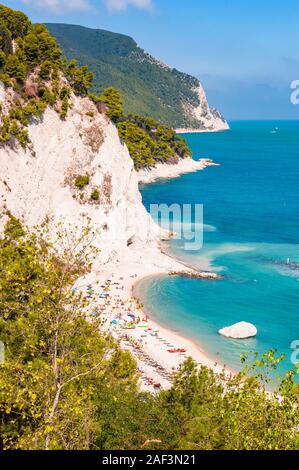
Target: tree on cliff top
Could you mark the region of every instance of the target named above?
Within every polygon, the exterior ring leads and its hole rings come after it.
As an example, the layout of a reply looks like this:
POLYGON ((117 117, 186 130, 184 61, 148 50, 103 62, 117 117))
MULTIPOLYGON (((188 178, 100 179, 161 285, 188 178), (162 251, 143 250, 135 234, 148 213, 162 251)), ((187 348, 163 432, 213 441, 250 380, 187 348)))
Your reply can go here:
POLYGON ((68 80, 67 88, 77 95, 87 96, 94 75, 85 67, 78 67, 75 60, 69 63, 63 60, 56 39, 52 37, 45 26, 41 24, 33 25, 23 13, 10 9, 0 4, 0 79, 6 87, 11 87, 14 91, 13 100, 10 100, 9 109, 2 107, 0 111, 0 143, 5 144, 9 142, 19 141, 23 147, 27 147, 29 139, 26 129, 30 116, 39 117, 49 104, 54 107, 63 120, 67 116, 70 93, 64 93, 66 76, 68 80))
POLYGON ((104 92, 99 97, 99 101, 106 104, 109 108, 107 113, 110 118, 113 122, 116 122, 122 117, 123 113, 123 100, 122 96, 118 90, 113 87, 109 87, 104 90, 104 92))

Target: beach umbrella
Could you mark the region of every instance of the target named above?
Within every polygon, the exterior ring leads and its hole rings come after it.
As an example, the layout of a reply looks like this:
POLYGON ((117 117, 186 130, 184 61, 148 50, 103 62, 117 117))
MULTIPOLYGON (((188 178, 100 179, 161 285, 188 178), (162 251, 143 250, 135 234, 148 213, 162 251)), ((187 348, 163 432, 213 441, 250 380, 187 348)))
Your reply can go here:
POLYGON ((115 325, 119 322, 115 319, 110 322, 115 325))

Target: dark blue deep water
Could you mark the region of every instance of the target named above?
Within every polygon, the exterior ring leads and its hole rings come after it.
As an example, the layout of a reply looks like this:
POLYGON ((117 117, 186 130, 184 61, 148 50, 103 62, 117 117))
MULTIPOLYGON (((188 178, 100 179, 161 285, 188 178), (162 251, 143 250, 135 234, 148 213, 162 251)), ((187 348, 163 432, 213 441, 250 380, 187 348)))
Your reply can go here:
POLYGON ((299 271, 295 265, 299 260, 299 122, 231 122, 231 132, 185 135, 196 159, 206 157, 211 158, 222 166, 211 167, 199 172, 185 175, 177 179, 157 182, 142 189, 143 201, 148 209, 152 203, 204 204, 204 247, 197 251, 185 251, 183 243, 177 239, 169 246, 176 256, 195 266, 221 273, 225 278, 220 281, 208 281, 180 278, 159 278, 143 281, 139 287, 139 295, 156 320, 200 343, 209 354, 235 369, 240 369, 240 353, 255 351, 261 353, 274 348, 286 355, 286 359, 279 368, 279 374, 293 367, 291 360, 291 343, 299 338, 299 271), (239 341, 226 339, 218 335, 218 329, 243 320, 255 324, 259 334, 253 339, 239 341))

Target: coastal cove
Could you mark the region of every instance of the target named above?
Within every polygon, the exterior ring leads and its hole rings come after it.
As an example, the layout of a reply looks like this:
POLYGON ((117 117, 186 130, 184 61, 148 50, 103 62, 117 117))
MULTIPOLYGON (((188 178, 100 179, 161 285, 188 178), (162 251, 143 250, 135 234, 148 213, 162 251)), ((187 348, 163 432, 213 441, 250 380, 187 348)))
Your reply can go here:
POLYGON ((271 5, 271 10, 253 2, 244 9, 238 2, 223 5, 174 2, 164 6, 157 0, 82 0, 78 2, 17 0, 0 4, 0 428, 1 457, 4 463, 25 449, 29 456, 45 451, 43 460, 61 450, 69 461, 84 453, 84 463, 96 459, 102 463, 135 467, 139 464, 194 465, 206 455, 214 461, 212 451, 224 451, 227 461, 240 450, 257 457, 257 451, 299 451, 299 119, 290 97, 296 64, 287 58, 297 32, 290 20, 291 5, 271 5))
POLYGON ((142 188, 143 202, 148 210, 152 203, 204 204, 204 247, 199 251, 185 252, 182 241, 174 240, 167 243, 166 249, 177 258, 199 270, 211 271, 224 276, 223 280, 217 282, 179 277, 159 277, 147 278, 137 284, 136 291, 146 310, 154 321, 189 339, 206 351, 208 356, 234 370, 241 370, 240 354, 245 353, 250 356, 255 351, 261 354, 273 348, 287 357, 274 373, 277 377, 294 367, 291 358, 293 353, 292 342, 299 339, 298 312, 299 298, 299 271, 296 265, 299 261, 299 191, 298 187, 299 167, 299 123, 295 121, 275 122, 231 122, 231 132, 184 135, 196 158, 210 158, 221 166, 206 168, 203 172, 191 173, 174 180, 162 180, 142 188), (246 340, 229 340, 220 336, 217 330, 240 321, 247 321, 256 325, 258 332, 257 337, 246 340))

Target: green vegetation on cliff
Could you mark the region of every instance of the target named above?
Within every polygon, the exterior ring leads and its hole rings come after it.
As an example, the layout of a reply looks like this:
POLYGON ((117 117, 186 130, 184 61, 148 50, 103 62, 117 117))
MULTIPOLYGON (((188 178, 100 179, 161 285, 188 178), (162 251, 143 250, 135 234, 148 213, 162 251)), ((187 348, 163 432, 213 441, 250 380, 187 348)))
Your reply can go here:
POLYGON ((68 63, 62 59, 61 52, 56 41, 49 33, 45 26, 40 24, 32 25, 26 16, 22 13, 0 5, 0 81, 8 88, 12 88, 13 92, 6 110, 1 102, 0 116, 1 120, 0 129, 0 143, 8 143, 14 138, 20 142, 25 148, 29 142, 28 132, 26 128, 31 117, 38 118, 49 104, 53 106, 63 119, 67 116, 68 104, 71 89, 77 94, 86 95, 92 83, 93 75, 86 67, 77 67, 75 60, 68 63), (62 74, 68 78, 68 84, 63 83, 62 74))
POLYGON ((63 24, 54 24, 50 23, 46 25, 49 30, 57 39, 64 53, 68 60, 76 58, 81 66, 87 64, 95 76, 93 90, 97 93, 101 92, 107 87, 112 86, 120 90, 124 97, 125 105, 125 113, 130 114, 140 114, 154 118, 174 128, 185 127, 199 127, 199 122, 195 120, 186 113, 182 105, 185 102, 197 107, 199 100, 193 89, 199 85, 198 79, 191 76, 165 66, 141 49, 131 37, 99 29, 92 29, 80 26, 63 24))
POLYGON ((130 115, 127 117, 119 120, 117 125, 120 137, 125 141, 135 166, 136 170, 146 167, 154 166, 157 162, 166 163, 171 163, 175 164, 179 158, 183 158, 191 156, 191 152, 184 139, 176 134, 173 129, 161 124, 153 118, 148 118, 137 115, 130 115))
POLYGON ((105 111, 110 118, 117 126, 120 138, 127 146, 135 167, 138 170, 142 168, 155 166, 157 162, 176 164, 180 158, 191 157, 191 152, 184 138, 177 135, 173 129, 165 125, 154 119, 138 115, 131 115, 125 116, 123 109, 123 98, 119 91, 112 87, 108 87, 99 97, 90 93, 91 98, 97 103, 99 102, 103 104, 107 107, 105 111))

